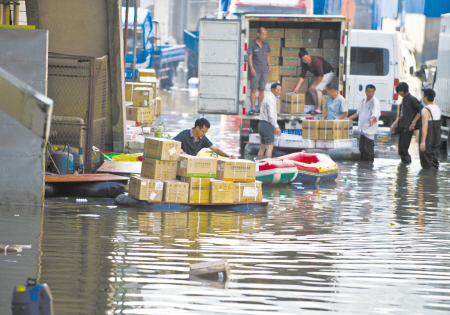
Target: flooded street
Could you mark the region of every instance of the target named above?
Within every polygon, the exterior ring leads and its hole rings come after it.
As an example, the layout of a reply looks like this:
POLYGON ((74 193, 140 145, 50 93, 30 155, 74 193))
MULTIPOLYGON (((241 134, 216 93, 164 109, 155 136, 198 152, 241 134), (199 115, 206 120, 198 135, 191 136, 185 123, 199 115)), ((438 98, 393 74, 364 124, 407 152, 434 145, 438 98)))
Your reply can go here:
MULTIPOLYGON (((263 187, 263 197, 272 200, 273 206, 263 211, 217 211, 213 209, 184 212, 151 212, 114 205, 113 199, 88 198, 87 202, 77 202, 75 198, 47 198, 43 210, 20 207, 0 208, 0 244, 31 244, 21 253, 0 254, 0 314, 10 314, 11 295, 15 285, 23 285, 27 277, 38 277, 39 282, 48 284, 53 295, 55 314, 307 314, 329 313, 352 314, 448 314, 450 306, 450 216, 449 163, 442 150, 440 158, 441 166, 438 172, 421 170, 416 135, 410 147, 413 163, 408 166, 401 165, 399 159, 376 158, 374 163, 338 162, 339 176, 335 182, 305 187, 299 184, 276 187, 263 187), (231 269, 231 278, 221 282, 188 277, 189 264, 227 258, 231 269)), ((161 92, 165 108, 160 119, 174 136, 181 130, 192 127, 197 117, 195 92, 161 92)), ((239 154, 239 116, 205 116, 212 124, 207 136, 217 146, 229 153, 239 154)), ((381 128, 376 143, 379 150, 397 144, 398 138, 387 134, 385 128, 381 128)))

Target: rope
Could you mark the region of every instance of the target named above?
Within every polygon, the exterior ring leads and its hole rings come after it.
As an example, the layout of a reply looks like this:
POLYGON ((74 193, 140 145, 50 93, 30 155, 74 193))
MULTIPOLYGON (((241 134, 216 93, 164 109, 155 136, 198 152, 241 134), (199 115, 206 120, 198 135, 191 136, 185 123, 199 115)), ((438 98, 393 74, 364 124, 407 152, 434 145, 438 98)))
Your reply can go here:
POLYGON ((113 160, 109 157, 99 149, 95 146, 92 146, 93 151, 95 154, 100 153, 109 160, 111 161, 113 160))

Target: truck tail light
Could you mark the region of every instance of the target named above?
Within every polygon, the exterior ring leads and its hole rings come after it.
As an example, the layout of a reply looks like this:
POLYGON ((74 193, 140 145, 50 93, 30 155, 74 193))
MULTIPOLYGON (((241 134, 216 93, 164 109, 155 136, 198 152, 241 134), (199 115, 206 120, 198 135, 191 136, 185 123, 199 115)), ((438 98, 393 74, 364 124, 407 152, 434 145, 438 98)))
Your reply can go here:
POLYGON ((397 78, 395 79, 394 80, 394 89, 393 100, 398 100, 398 94, 396 92, 396 86, 398 85, 399 81, 399 79, 397 78))
POLYGON ((341 44, 344 45, 344 44, 345 40, 344 42, 345 36, 342 36, 341 39, 341 44))
POLYGON ((247 63, 244 63, 244 71, 247 71, 247 63))
POLYGON ((243 94, 246 94, 246 86, 243 86, 243 94))
POLYGON ((244 51, 247 51, 247 43, 244 43, 244 51))
MULTIPOLYGON (((250 131, 250 120, 246 119, 242 120, 242 132, 245 133, 249 133, 250 131)), ((245 107, 243 110, 245 114, 245 107)))
POLYGON ((342 97, 343 95, 343 91, 342 90, 339 92, 342 97))

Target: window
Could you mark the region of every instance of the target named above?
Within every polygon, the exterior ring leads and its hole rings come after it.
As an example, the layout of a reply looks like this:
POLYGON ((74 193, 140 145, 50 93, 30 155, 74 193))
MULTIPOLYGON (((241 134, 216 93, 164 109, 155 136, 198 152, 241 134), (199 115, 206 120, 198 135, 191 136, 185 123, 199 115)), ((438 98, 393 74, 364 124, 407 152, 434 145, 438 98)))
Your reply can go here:
POLYGON ((387 49, 377 48, 371 48, 351 47, 351 58, 350 73, 353 75, 361 75, 384 76, 389 73, 389 52, 387 49))

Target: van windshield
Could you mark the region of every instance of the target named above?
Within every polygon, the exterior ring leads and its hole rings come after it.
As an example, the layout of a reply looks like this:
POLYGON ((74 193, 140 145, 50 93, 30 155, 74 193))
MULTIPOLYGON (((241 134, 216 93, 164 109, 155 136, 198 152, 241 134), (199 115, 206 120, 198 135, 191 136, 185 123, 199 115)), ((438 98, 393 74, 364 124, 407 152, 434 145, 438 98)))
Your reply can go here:
POLYGON ((389 72, 389 53, 388 49, 379 48, 353 47, 351 47, 351 56, 350 73, 353 75, 363 75, 382 76, 386 76, 389 72))

